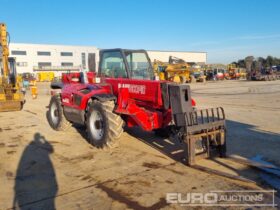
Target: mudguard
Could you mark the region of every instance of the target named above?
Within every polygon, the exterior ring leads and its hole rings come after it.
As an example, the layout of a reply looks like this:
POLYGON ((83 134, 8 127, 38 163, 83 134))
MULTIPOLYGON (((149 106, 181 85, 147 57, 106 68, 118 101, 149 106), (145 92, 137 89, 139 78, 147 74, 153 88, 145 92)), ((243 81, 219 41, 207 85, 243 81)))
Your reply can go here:
POLYGON ((62 82, 52 82, 50 86, 52 90, 53 89, 62 89, 64 85, 63 84, 62 82))
POLYGON ((93 99, 97 99, 101 102, 109 101, 114 100, 116 100, 117 99, 115 95, 111 94, 109 94, 105 93, 107 94, 96 94, 91 97, 93 99))

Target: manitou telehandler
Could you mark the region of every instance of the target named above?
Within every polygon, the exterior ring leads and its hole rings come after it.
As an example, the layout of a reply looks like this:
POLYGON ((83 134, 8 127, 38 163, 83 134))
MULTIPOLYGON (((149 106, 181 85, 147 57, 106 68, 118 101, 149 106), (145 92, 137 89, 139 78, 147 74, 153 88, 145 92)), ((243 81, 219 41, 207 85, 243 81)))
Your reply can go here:
POLYGON ((8 38, 8 34, 6 29, 6 25, 4 23, 0 23, 0 111, 17 111, 22 109, 24 102, 24 96, 21 90, 18 80, 16 69, 16 65, 15 58, 13 58, 9 57, 9 49, 8 47, 9 43, 8 38))
POLYGON ((199 110, 194 108, 195 103, 192 99, 189 85, 185 84, 178 84, 166 81, 155 81, 152 66, 146 51, 142 50, 108 49, 110 50, 100 50, 100 61, 98 73, 89 72, 74 73, 64 74, 61 83, 52 83, 51 86, 53 90, 47 113, 47 118, 51 127, 56 130, 64 130, 72 123, 84 125, 86 128, 89 142, 98 148, 109 147, 119 140, 122 134, 124 125, 128 127, 137 126, 141 127, 144 131, 153 131, 157 134, 165 134, 175 137, 181 144, 184 151, 185 163, 189 165, 193 165, 197 156, 207 157, 211 157, 217 154, 224 158, 226 154, 226 138, 225 115, 222 107, 199 110))

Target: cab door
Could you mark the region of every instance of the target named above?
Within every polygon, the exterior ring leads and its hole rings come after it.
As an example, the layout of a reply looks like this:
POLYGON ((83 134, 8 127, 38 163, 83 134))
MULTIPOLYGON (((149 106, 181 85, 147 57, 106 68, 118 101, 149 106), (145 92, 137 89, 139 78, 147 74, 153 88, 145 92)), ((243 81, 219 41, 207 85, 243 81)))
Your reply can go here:
POLYGON ((106 50, 102 52, 101 51, 99 72, 101 75, 101 77, 105 77, 106 83, 112 84, 113 94, 117 96, 120 88, 128 88, 129 94, 131 99, 135 99, 139 101, 147 101, 157 103, 158 95, 160 91, 160 82, 152 80, 154 76, 151 68, 152 68, 146 53, 142 50, 138 51, 130 50, 122 50, 106 50))

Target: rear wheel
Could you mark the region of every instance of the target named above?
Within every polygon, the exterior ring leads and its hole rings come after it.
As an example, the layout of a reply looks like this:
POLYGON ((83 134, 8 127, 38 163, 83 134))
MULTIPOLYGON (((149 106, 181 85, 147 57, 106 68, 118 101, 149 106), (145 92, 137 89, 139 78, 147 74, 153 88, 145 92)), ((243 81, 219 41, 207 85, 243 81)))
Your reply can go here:
POLYGON ((120 116, 114 113, 113 114, 114 105, 114 101, 108 101, 102 103, 98 101, 94 101, 89 104, 87 115, 87 119, 86 123, 89 142, 93 145, 99 148, 112 147, 116 146, 117 140, 120 139, 121 135, 123 132, 123 125, 124 123, 120 116))
POLYGON ((70 127, 71 123, 67 121, 65 117, 63 112, 63 108, 61 104, 61 100, 59 96, 57 95, 54 96, 53 95, 50 101, 49 108, 49 109, 47 113, 47 119, 49 123, 49 124, 54 130, 61 131, 65 130, 70 127))

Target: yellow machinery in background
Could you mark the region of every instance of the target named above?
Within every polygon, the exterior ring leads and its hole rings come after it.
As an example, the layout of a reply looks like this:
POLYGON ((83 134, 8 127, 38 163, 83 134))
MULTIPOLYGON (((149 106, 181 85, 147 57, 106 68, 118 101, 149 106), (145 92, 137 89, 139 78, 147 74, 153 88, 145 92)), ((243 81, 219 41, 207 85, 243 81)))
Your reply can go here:
POLYGON ((0 66, 1 70, 0 81, 0 111, 17 111, 22 109, 24 102, 25 102, 23 93, 21 91, 21 87, 19 82, 18 79, 16 71, 16 63, 14 58, 9 58, 8 37, 6 26, 4 23, 0 23, 0 49, 1 53, 0 60, 1 65, 0 66))
POLYGON ((161 61, 155 59, 153 65, 154 72, 157 77, 158 75, 160 80, 166 80, 175 82, 180 83, 201 82, 205 82, 205 78, 204 73, 200 66, 196 65, 194 64, 196 63, 191 63, 193 64, 192 66, 188 63, 182 59, 172 56, 169 57, 169 62, 165 63, 161 61))
POLYGON ((38 72, 37 75, 37 81, 40 82, 49 82, 53 81, 55 76, 54 72, 38 72))
POLYGON ((228 64, 228 79, 246 79, 247 77, 247 73, 245 68, 239 68, 234 64, 228 64))
POLYGON ((247 75, 246 70, 243 68, 239 68, 234 64, 229 64, 228 67, 228 79, 241 79, 239 78, 245 79, 247 75))
POLYGON ((166 75, 165 71, 167 67, 167 64, 161 61, 155 59, 153 63, 153 65, 154 75, 159 77, 159 80, 166 80, 166 76, 164 75, 166 75))
POLYGON ((36 78, 34 73, 26 72, 27 73, 22 73, 21 76, 22 83, 24 88, 29 89, 31 94, 32 98, 35 99, 37 98, 38 92, 36 84, 37 84, 36 78))
POLYGON ((22 81, 24 87, 36 86, 36 78, 34 73, 26 72, 19 75, 21 77, 21 81, 22 81))
POLYGON ((175 57, 170 56, 169 61, 169 63, 165 63, 161 61, 155 59, 153 65, 154 72, 156 76, 159 76, 159 79, 162 80, 166 80, 175 82, 179 83, 183 83, 190 82, 190 67, 187 63, 180 59, 181 62, 175 62, 175 57))
POLYGON ((247 72, 245 68, 239 68, 240 79, 246 79, 247 77, 247 72))
POLYGON ((190 78, 191 82, 205 82, 206 80, 206 75, 205 77, 203 68, 200 67, 202 66, 197 65, 193 65, 190 70, 190 78))

